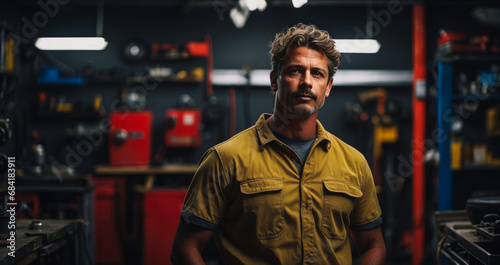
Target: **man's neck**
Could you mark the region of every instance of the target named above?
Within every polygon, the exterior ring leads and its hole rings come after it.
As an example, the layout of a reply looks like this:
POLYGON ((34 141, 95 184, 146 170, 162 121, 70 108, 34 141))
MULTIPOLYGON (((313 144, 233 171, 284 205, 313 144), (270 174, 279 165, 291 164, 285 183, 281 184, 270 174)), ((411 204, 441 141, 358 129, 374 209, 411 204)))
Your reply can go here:
POLYGON ((289 139, 304 140, 313 138, 316 134, 316 124, 318 113, 318 111, 309 116, 298 116, 290 114, 287 116, 275 111, 274 114, 268 119, 266 121, 268 125, 274 132, 279 134, 289 139))

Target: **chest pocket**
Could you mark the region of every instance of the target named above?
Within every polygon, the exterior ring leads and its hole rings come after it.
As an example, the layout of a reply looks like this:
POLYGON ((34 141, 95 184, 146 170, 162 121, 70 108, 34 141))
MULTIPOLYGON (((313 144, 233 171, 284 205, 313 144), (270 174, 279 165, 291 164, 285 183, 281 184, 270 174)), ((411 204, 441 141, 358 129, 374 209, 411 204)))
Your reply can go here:
POLYGON ((267 239, 279 237, 285 229, 285 222, 282 197, 282 193, 283 183, 282 179, 264 179, 260 180, 254 180, 240 183, 240 188, 242 195, 242 200, 246 223, 258 239, 267 239))
POLYGON ((324 196, 321 231, 330 239, 339 240, 339 244, 346 239, 347 233, 346 225, 347 227, 349 224, 349 219, 354 207, 357 198, 360 198, 363 194, 359 188, 342 182, 323 180, 324 188, 324 196))

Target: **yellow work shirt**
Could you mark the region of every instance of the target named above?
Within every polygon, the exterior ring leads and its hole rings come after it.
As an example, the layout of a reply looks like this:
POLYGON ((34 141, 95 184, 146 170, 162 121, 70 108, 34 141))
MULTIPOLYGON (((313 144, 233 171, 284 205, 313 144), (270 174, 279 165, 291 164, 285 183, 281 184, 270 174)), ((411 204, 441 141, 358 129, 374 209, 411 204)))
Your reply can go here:
POLYGON ((209 149, 204 155, 194 176, 185 199, 181 216, 186 222, 212 230, 222 259, 227 265, 244 264, 335 264, 343 265, 352 264, 349 229, 368 230, 377 227, 381 224, 381 210, 379 205, 371 172, 363 155, 325 130, 318 120, 317 125, 317 134, 303 168, 301 177, 293 161, 301 163, 295 152, 276 138, 265 121, 271 115, 263 114, 255 125, 236 135, 230 139, 209 149))

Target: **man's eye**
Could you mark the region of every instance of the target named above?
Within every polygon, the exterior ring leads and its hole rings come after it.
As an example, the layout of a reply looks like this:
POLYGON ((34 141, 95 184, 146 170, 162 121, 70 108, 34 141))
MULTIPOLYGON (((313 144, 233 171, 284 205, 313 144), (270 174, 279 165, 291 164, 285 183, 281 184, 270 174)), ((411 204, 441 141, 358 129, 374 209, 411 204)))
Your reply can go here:
POLYGON ((291 69, 290 72, 292 74, 296 74, 300 73, 299 69, 291 69))
POLYGON ((319 71, 313 71, 312 74, 318 76, 323 76, 323 73, 319 71))

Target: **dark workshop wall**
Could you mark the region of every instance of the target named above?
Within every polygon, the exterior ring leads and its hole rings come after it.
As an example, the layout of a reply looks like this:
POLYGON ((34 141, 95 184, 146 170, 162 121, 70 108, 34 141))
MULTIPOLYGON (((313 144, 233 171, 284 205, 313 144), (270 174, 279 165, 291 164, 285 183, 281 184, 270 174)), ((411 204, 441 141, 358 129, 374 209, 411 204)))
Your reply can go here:
MULTIPOLYGON (((0 101, 1 111, 0 117, 4 118, 4 117, 9 119, 9 125, 11 129, 18 131, 17 129, 20 125, 21 117, 15 115, 16 111, 21 107, 14 102, 20 102, 24 99, 23 95, 18 93, 14 93, 9 95, 4 90, 4 98, 0 101)), ((20 13, 17 9, 3 3, 0 3, 0 23, 5 23, 14 30, 18 30, 17 27, 19 23, 20 13)), ((16 142, 19 143, 22 139, 19 138, 18 135, 13 135, 4 145, 0 146, 0 152, 9 156, 16 156, 16 158, 20 157, 20 153, 16 149, 16 142)), ((14 81, 14 87, 17 87, 19 83, 23 82, 17 77, 14 81)), ((17 63, 17 67, 19 70, 19 63, 17 63)))
MULTIPOLYGON (((124 63, 120 56, 121 45, 129 39, 139 38, 148 43, 158 42, 180 44, 194 40, 201 40, 208 33, 213 38, 214 63, 215 69, 240 69, 243 64, 250 64, 256 69, 270 69, 268 51, 268 44, 279 30, 298 22, 311 23, 328 30, 336 38, 361 38, 362 33, 366 33, 367 13, 371 10, 376 13, 374 35, 382 44, 380 52, 373 55, 342 55, 340 70, 345 69, 411 69, 411 6, 403 6, 401 13, 385 17, 381 15, 387 7, 379 6, 369 9, 364 6, 306 6, 298 10, 288 6, 270 6, 263 12, 253 12, 243 29, 235 28, 227 12, 219 13, 212 7, 193 9, 183 16, 180 9, 170 7, 126 6, 104 6, 104 35, 109 43, 105 51, 65 52, 48 52, 53 61, 36 57, 33 62, 34 67, 30 70, 26 62, 23 79, 31 80, 37 76, 40 69, 46 66, 59 66, 63 72, 81 74, 85 66, 91 64, 97 73, 112 70, 122 76, 144 73, 148 66, 156 66, 158 62, 147 62, 131 65, 124 63)), ((48 19, 44 26, 38 27, 36 36, 93 36, 96 32, 96 8, 92 6, 70 6, 60 6, 59 12, 48 19)), ((147 92, 147 108, 155 111, 153 153, 163 143, 164 115, 166 109, 174 107, 180 95, 187 92, 200 107, 204 100, 204 85, 183 85, 167 84, 147 92)), ((355 133, 343 123, 342 111, 346 103, 356 101, 356 95, 366 87, 337 87, 334 81, 334 91, 320 113, 320 119, 326 128, 350 144, 357 146, 355 133)), ((60 150, 65 148, 64 137, 65 128, 75 128, 76 120, 60 120, 36 121, 32 120, 31 127, 40 130, 40 138, 47 143, 47 152, 64 165, 69 153, 60 150)), ((236 89, 237 103, 237 117, 236 132, 248 127, 243 118, 243 101, 250 100, 252 125, 262 112, 271 112, 274 101, 267 87, 252 87, 250 98, 245 98, 240 87, 236 89)), ((167 161, 181 161, 195 164, 206 149, 228 137, 227 120, 205 132, 204 146, 193 150, 167 150, 167 161)), ((47 93, 62 93, 70 100, 91 101, 94 95, 101 94, 108 114, 112 103, 119 97, 116 86, 93 85, 82 88, 63 88, 51 90, 47 93)), ((78 163, 77 170, 82 173, 91 172, 94 164, 108 162, 107 142, 105 138, 100 144, 95 146, 91 155, 86 156, 78 163)), ((411 105, 410 87, 388 88, 390 96, 408 109, 411 105)), ((188 69, 194 64, 204 66, 204 60, 195 62, 159 63, 175 70, 188 69)), ((31 21, 40 8, 35 6, 19 15, 27 19, 18 22, 20 27, 24 26, 23 21, 31 21)), ((26 84, 18 90, 25 91, 33 101, 39 89, 31 84, 26 84)), ((227 103, 228 97, 228 87, 215 87, 215 95, 227 103)), ((95 123, 83 120, 79 122, 90 128, 97 128, 95 123)), ((34 37, 28 40, 33 43, 34 37)))

